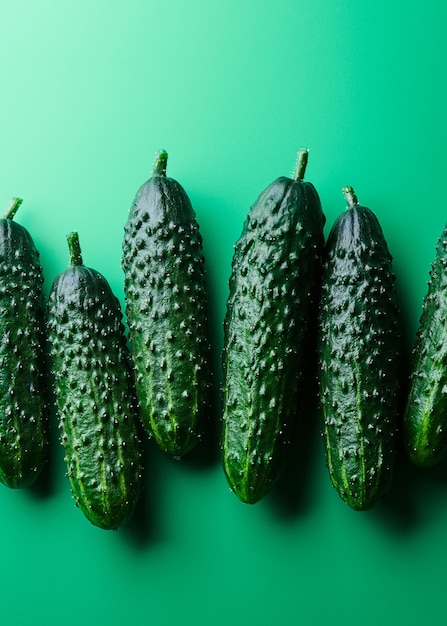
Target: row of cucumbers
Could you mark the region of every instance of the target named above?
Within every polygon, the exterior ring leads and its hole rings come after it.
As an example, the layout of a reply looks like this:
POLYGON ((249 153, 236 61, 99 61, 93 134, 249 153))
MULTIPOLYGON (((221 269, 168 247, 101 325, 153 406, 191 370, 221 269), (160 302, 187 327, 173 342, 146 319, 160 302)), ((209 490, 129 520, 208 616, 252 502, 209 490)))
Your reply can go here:
MULTIPOLYGON (((120 304, 103 275, 84 265, 77 232, 67 236, 71 265, 53 280, 47 303, 42 293, 43 275, 38 252, 28 231, 13 219, 21 201, 14 198, 0 223, 0 480, 12 489, 31 485, 43 470, 48 450, 49 379, 53 387, 69 481, 77 505, 93 524, 106 529, 117 528, 131 518, 140 495, 142 478, 141 426, 162 450, 178 458, 188 453, 202 440, 210 413, 211 367, 204 260, 201 234, 191 202, 181 184, 166 175, 167 153, 162 149, 156 154, 152 176, 138 189, 125 226, 122 259, 130 347, 128 351, 120 304), (49 345, 50 378, 45 362, 49 345)), ((316 188, 304 179, 309 151, 300 149, 293 178, 279 177, 261 193, 248 214, 234 252, 224 327, 221 445, 224 471, 231 488, 243 502, 254 503, 266 495, 281 474, 308 380, 306 372, 316 352, 328 470, 339 495, 354 509, 370 508, 390 485, 400 425, 399 398, 402 364, 401 334, 391 256, 377 218, 371 210, 359 204, 353 188, 344 189, 348 207, 335 222, 325 243, 323 232, 325 220, 316 188)), ((447 231, 439 241, 415 349, 403 430, 412 461, 425 466, 440 460, 446 444, 447 400, 447 343, 443 341, 447 319, 447 231)))

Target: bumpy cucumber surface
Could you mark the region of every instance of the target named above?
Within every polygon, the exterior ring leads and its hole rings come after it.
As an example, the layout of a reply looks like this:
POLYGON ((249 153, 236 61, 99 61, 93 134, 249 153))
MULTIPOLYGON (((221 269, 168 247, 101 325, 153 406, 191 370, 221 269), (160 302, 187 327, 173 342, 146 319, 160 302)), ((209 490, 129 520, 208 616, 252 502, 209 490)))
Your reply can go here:
POLYGON ((437 242, 435 258, 432 264, 427 292, 423 302, 423 308, 413 353, 409 392, 404 417, 404 435, 410 460, 416 465, 429 466, 436 464, 445 456, 447 449, 447 269, 447 224, 437 242))
POLYGON ((71 266, 56 277, 51 287, 48 305, 48 332, 61 439, 64 449, 71 489, 78 506, 92 524, 105 529, 115 529, 130 520, 139 496, 141 480, 141 465, 140 442, 137 429, 138 415, 132 375, 119 302, 112 292, 106 279, 98 272, 83 265, 77 233, 68 235, 71 261, 71 266))
POLYGON ((223 422, 222 445, 224 470, 230 487, 242 502, 253 504, 265 496, 281 474, 291 430, 297 412, 299 380, 306 363, 305 345, 315 313, 312 307, 316 298, 320 275, 324 220, 319 197, 313 184, 303 181, 308 152, 302 149, 299 154, 294 178, 279 177, 262 192, 248 214, 240 237, 235 246, 224 327, 223 376, 223 422))
POLYGON ((151 178, 140 187, 132 204, 125 227, 122 264, 125 275, 126 310, 133 356, 137 392, 144 427, 161 449, 177 457, 182 456, 194 448, 203 436, 204 422, 207 415, 210 383, 209 345, 207 333, 207 299, 202 240, 195 214, 185 190, 177 181, 166 176, 167 152, 162 150, 157 153, 151 178))
POLYGON ((389 485, 394 463, 398 406, 401 342, 401 335, 391 256, 380 225, 374 213, 366 207, 359 205, 353 188, 346 188, 347 208, 334 223, 326 243, 320 309, 321 400, 324 416, 323 431, 329 472, 333 484, 344 501, 356 510, 368 509, 384 494, 389 485))
POLYGON ((28 231, 12 219, 21 203, 21 199, 13 199, 0 223, 0 481, 11 488, 27 487, 35 481, 41 472, 47 458, 48 440, 48 426, 45 375, 45 364, 44 301, 42 291, 43 275, 38 252, 28 231))

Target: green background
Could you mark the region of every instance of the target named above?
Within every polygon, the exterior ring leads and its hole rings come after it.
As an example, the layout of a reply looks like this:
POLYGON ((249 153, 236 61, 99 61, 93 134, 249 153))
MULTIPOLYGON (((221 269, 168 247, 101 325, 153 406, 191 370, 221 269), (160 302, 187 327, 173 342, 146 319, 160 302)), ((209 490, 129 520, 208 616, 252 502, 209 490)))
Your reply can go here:
MULTIPOLYGON (((327 230, 344 207, 341 187, 353 184, 361 202, 374 210, 382 224, 394 261, 407 345, 413 343, 436 241, 447 219, 446 177, 447 111, 445 2, 429 0, 423 3, 377 0, 373 3, 326 0, 115 1, 95 0, 0 0, 0 204, 16 194, 25 200, 16 219, 30 230, 41 253, 46 293, 55 275, 67 267, 66 233, 78 229, 85 263, 103 273, 122 302, 121 241, 129 207, 137 188, 149 177, 155 151, 164 147, 169 153, 168 173, 186 187, 202 229, 210 290, 215 377, 219 382, 222 327, 233 247, 249 207, 267 184, 293 170, 297 149, 310 147, 307 178, 317 186, 327 219, 327 230)), ((242 505, 229 490, 222 472, 215 438, 180 463, 147 446, 144 496, 133 522, 115 533, 94 528, 73 505, 54 423, 51 458, 47 470, 35 487, 26 491, 0 490, 0 599, 3 624, 180 624, 355 624, 439 624, 445 614, 445 565, 447 557, 447 474, 444 466, 421 472, 400 459, 393 490, 373 511, 361 513, 350 510, 333 490, 326 470, 318 415, 310 411, 306 439, 294 454, 283 481, 267 498, 254 506, 242 505)), ((216 399, 214 420, 220 418, 216 399)))

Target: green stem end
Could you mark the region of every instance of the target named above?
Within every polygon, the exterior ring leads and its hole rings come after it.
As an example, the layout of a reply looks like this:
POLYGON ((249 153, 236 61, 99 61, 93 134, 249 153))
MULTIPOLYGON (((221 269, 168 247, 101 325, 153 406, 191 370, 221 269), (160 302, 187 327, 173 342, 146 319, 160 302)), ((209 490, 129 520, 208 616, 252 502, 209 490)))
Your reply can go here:
POLYGON ((309 150, 303 148, 298 151, 297 155, 297 159, 294 173, 293 178, 295 181, 299 182, 303 181, 307 165, 308 159, 309 150))
POLYGON ((72 232, 67 235, 67 239, 69 251, 70 259, 70 263, 71 267, 83 265, 82 255, 79 241, 78 232, 72 232))
POLYGON ((344 195, 347 202, 348 208, 353 208, 359 204, 358 199, 353 187, 349 186, 342 188, 342 191, 344 195))
POLYGON ((153 176, 160 176, 165 177, 166 175, 167 164, 168 154, 166 150, 161 149, 156 152, 153 168, 153 176))
POLYGON ((6 219, 13 219, 18 209, 22 203, 23 201, 22 199, 14 197, 10 201, 4 213, 3 218, 6 219))

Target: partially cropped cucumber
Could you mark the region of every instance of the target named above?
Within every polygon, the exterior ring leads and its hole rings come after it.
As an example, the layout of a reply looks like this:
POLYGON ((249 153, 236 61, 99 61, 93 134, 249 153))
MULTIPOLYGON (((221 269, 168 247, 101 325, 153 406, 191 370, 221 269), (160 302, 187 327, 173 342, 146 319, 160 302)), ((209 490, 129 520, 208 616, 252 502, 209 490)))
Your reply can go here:
POLYGON ((69 479, 76 504, 93 524, 105 529, 114 529, 128 521, 132 515, 140 493, 141 477, 140 441, 138 435, 138 413, 120 305, 105 278, 98 272, 83 265, 77 232, 68 236, 71 266, 55 278, 50 291, 48 307, 48 328, 61 440, 64 447, 69 479))
POLYGON ((435 258, 432 264, 428 286, 428 290, 423 302, 423 308, 414 349, 409 391, 404 419, 404 435, 410 459, 415 465, 428 466, 436 464, 445 456, 447 449, 447 276, 447 225, 437 241, 435 258))
POLYGON ((207 298, 201 236, 195 214, 185 190, 177 181, 166 176, 167 152, 162 150, 157 153, 151 178, 140 187, 132 204, 125 227, 122 264, 125 275, 126 309, 133 355, 137 393, 145 429, 161 449, 178 458, 192 450, 202 438, 207 415, 211 377, 207 323, 207 298))
POLYGON ((0 481, 11 488, 27 487, 35 481, 41 472, 47 458, 48 442, 48 425, 45 376, 45 362, 44 303, 42 291, 43 275, 38 252, 28 230, 13 220, 21 200, 14 197, 0 222, 0 481))
POLYGON ((341 498, 355 510, 369 509, 389 487, 395 456, 395 435, 397 427, 401 345, 401 331, 395 289, 395 277, 392 271, 392 259, 380 225, 374 213, 368 208, 360 205, 353 189, 349 187, 344 190, 348 206, 334 223, 326 243, 320 310, 321 399, 324 416, 323 431, 330 477, 341 498))
POLYGON ((308 156, 308 150, 300 150, 294 178, 280 177, 265 189, 251 208, 234 251, 224 327, 223 376, 223 424, 222 445, 224 470, 230 487, 242 502, 253 504, 265 496, 281 474, 299 402, 299 381, 308 362, 308 349, 316 348, 307 344, 315 318, 314 303, 317 298, 321 267, 324 218, 319 197, 314 186, 303 180, 308 156))

